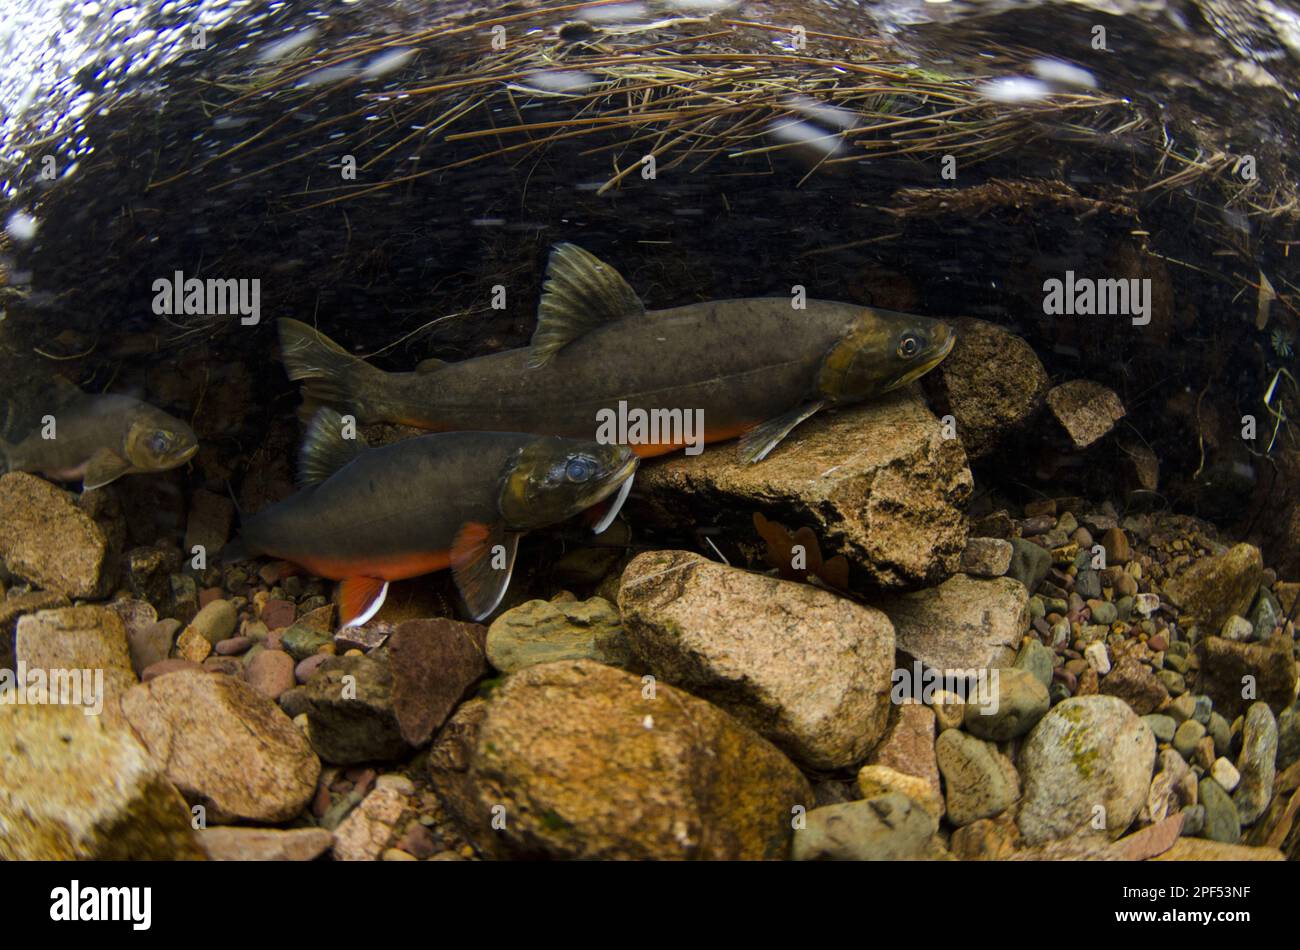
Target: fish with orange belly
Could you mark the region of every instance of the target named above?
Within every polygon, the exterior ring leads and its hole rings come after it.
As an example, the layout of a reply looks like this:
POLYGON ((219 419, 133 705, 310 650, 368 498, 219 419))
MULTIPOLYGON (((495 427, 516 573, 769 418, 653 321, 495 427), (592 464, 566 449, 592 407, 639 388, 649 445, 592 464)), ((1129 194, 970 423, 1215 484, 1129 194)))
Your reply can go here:
MULTIPOLYGON (((303 382, 307 406, 330 405, 366 421, 401 423, 434 430, 522 431, 587 439, 599 437, 600 420, 617 406, 631 416, 676 411, 703 419, 703 443, 740 437, 740 456, 751 463, 761 460, 798 424, 823 408, 858 403, 904 386, 935 367, 950 352, 955 339, 949 324, 939 320, 834 301, 809 300, 798 310, 789 298, 746 298, 703 302, 649 312, 619 272, 573 244, 562 244, 551 254, 532 345, 455 363, 428 361, 416 372, 390 374, 368 364, 307 325, 291 319, 279 320, 282 356, 291 379, 303 382)), ((682 447, 684 440, 671 438, 631 446, 639 457, 658 455, 682 447)))
POLYGON ((225 563, 260 554, 281 559, 322 577, 339 581, 340 620, 345 627, 367 622, 381 607, 390 582, 450 569, 468 612, 477 621, 497 608, 508 586, 520 537, 529 530, 556 524, 613 497, 613 503, 595 531, 600 532, 611 523, 631 487, 638 460, 626 447, 553 437, 501 432, 440 433, 419 436, 378 448, 368 448, 360 437, 345 438, 351 425, 336 412, 324 407, 311 420, 300 456, 300 491, 247 519, 238 539, 222 553, 225 563))

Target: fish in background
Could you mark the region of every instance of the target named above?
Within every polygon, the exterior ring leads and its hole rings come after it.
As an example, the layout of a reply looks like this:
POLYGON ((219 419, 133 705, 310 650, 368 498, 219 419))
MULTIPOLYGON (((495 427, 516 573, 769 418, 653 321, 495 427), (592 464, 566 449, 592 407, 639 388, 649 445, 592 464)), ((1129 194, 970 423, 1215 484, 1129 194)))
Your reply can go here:
MULTIPOLYGON (((795 309, 788 298, 746 298, 703 302, 649 312, 618 271, 575 245, 562 243, 550 255, 537 326, 529 346, 457 362, 426 361, 414 372, 386 373, 351 354, 313 328, 291 318, 279 320, 282 356, 291 380, 304 382, 305 406, 329 405, 367 422, 400 423, 433 430, 521 431, 588 439, 596 435, 598 415, 625 401, 630 411, 678 410, 703 413, 705 443, 740 437, 740 457, 749 463, 761 460, 798 424, 825 407, 853 404, 900 388, 934 368, 956 342, 951 326, 940 320, 838 302, 807 300, 805 309, 795 309)), ((638 456, 649 457, 676 450, 686 443, 671 440, 631 446, 638 456)))
POLYGON ((626 447, 520 433, 478 432, 428 434, 372 449, 359 437, 346 438, 345 420, 334 410, 322 407, 311 419, 299 459, 299 492, 249 518, 222 556, 225 563, 257 555, 279 558, 324 578, 340 581, 340 618, 344 627, 365 623, 381 608, 390 582, 449 569, 471 617, 480 621, 498 606, 510 581, 519 540, 528 530, 554 525, 616 496, 596 531, 601 532, 614 520, 631 487, 638 460, 626 447))
POLYGON ((189 424, 131 396, 115 394, 95 395, 83 393, 66 380, 56 387, 59 402, 47 415, 52 418, 49 427, 42 421, 16 444, 0 439, 0 471, 32 472, 63 482, 81 481, 85 491, 100 488, 125 475, 162 472, 185 464, 198 450, 198 439, 189 424))

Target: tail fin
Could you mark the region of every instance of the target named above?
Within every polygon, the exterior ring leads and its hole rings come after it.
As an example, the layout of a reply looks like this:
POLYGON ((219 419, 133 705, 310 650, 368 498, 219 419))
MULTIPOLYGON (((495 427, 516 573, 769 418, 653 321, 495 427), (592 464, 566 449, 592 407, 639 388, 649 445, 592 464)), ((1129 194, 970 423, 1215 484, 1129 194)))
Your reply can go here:
POLYGON ((282 317, 278 322, 282 358, 290 380, 304 382, 302 416, 308 419, 320 405, 330 406, 355 415, 364 421, 383 421, 368 402, 365 394, 383 378, 384 372, 373 367, 360 358, 349 353, 316 329, 296 320, 282 317))

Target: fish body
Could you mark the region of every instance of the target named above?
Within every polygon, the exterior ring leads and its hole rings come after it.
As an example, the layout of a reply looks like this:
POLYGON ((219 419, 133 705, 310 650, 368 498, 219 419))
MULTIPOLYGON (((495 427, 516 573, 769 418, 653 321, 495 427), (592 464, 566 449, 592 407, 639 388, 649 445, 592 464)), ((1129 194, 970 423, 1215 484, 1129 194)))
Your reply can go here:
POLYGON ((471 614, 478 620, 494 609, 507 587, 518 540, 527 530, 558 523, 618 493, 619 506, 629 490, 637 459, 625 448, 521 433, 471 432, 429 434, 373 449, 344 439, 345 423, 337 413, 324 408, 312 419, 300 463, 306 484, 300 491, 247 520, 241 530, 242 553, 271 556, 296 564, 319 576, 343 582, 341 611, 345 625, 363 622, 380 607, 387 583, 451 568, 471 614))
MULTIPOLYGON (((787 298, 747 298, 705 302, 647 312, 616 271, 572 245, 563 245, 552 255, 537 331, 530 346, 410 373, 384 373, 345 351, 310 327, 292 320, 281 320, 282 351, 291 378, 304 381, 308 401, 339 407, 367 421, 397 422, 435 430, 515 430, 581 438, 597 437, 600 414, 623 404, 628 414, 672 410, 702 414, 704 443, 745 436, 741 454, 756 462, 797 424, 824 406, 853 404, 899 387, 934 367, 952 347, 952 330, 943 321, 832 301, 810 300, 797 310, 787 298)), ((634 444, 631 448, 643 458, 677 449, 681 438, 634 444)))
POLYGON ((0 441, 0 452, 5 470, 38 473, 60 481, 82 481, 86 490, 101 487, 124 475, 165 471, 180 466, 194 456, 199 444, 189 425, 140 400, 124 395, 77 395, 50 413, 35 430, 15 444, 0 441))

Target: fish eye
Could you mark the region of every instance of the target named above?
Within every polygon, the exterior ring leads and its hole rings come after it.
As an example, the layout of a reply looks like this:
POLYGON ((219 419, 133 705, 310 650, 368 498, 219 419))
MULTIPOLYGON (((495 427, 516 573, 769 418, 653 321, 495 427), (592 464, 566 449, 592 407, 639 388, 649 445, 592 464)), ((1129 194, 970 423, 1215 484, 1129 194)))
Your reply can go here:
POLYGON ((903 336, 900 341, 897 350, 898 355, 905 359, 909 359, 914 356, 919 352, 921 344, 917 336, 909 333, 903 336))
POLYGON ((565 471, 566 477, 572 482, 582 482, 587 480, 594 474, 595 468, 594 463, 587 458, 577 457, 568 461, 565 471))
POLYGON ((168 437, 163 432, 155 432, 150 438, 148 442, 148 447, 154 454, 162 454, 167 450, 169 443, 168 437))

